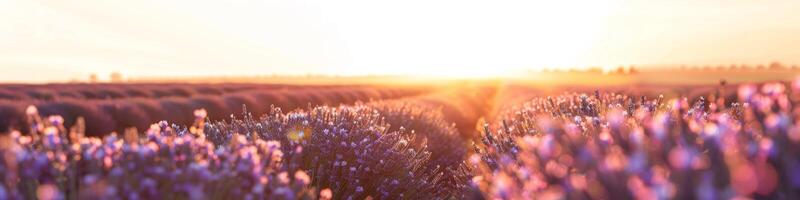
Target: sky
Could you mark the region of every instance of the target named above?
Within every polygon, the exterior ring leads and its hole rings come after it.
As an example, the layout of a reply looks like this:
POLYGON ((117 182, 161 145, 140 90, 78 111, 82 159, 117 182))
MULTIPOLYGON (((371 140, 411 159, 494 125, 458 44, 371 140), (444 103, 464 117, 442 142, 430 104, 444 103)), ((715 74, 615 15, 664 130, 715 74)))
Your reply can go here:
POLYGON ((280 0, 246 0, 230 1, 208 0, 138 0, 134 1, 100 0, 69 1, 57 0, 0 0, 0 82, 40 82, 84 80, 93 72, 104 78, 111 72, 119 72, 128 77, 146 76, 291 75, 310 74, 343 75, 393 74, 406 75, 465 76, 501 75, 545 68, 633 65, 702 65, 757 64, 775 61, 791 64, 800 63, 800 2, 796 1, 686 0, 661 1, 601 0, 590 1, 424 0, 385 1, 373 0, 280 0))

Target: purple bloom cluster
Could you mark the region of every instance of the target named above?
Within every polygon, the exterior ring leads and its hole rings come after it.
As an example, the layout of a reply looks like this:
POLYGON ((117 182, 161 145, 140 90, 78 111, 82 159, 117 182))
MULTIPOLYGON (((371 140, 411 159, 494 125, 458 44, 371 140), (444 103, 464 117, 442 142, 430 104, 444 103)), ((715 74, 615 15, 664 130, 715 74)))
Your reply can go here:
POLYGON ((443 179, 435 185, 446 191, 453 192, 448 196, 459 197, 463 197, 464 191, 468 189, 468 183, 471 176, 468 167, 464 161, 467 154, 467 144, 462 140, 458 131, 454 125, 446 122, 440 112, 434 112, 432 108, 425 106, 407 103, 390 101, 370 103, 369 106, 377 110, 383 119, 390 124, 389 131, 398 131, 405 134, 410 137, 416 148, 424 147, 428 149, 431 153, 430 159, 424 164, 429 170, 440 171, 443 175, 443 179))
POLYGON ((791 91, 783 83, 771 83, 760 85, 742 85, 738 92, 738 103, 732 103, 713 95, 698 97, 695 102, 684 98, 667 100, 662 96, 654 98, 628 96, 623 94, 597 92, 593 94, 568 93, 554 97, 537 98, 507 111, 494 124, 485 126, 480 144, 474 145, 477 153, 468 159, 475 173, 473 182, 487 198, 496 199, 633 199, 727 199, 739 197, 793 199, 800 198, 800 109, 800 82, 795 81, 791 91))
MULTIPOLYGON (((81 119, 70 131, 63 127, 63 119, 56 117, 39 118, 35 107, 29 107, 28 114, 31 121, 31 135, 22 135, 16 131, 0 137, 0 199, 214 199, 316 199, 318 192, 311 185, 309 174, 292 163, 295 158, 286 154, 278 141, 248 140, 235 134, 230 141, 223 145, 216 145, 202 137, 197 137, 165 122, 155 124, 142 135, 134 129, 128 129, 122 136, 111 134, 101 138, 83 137, 83 123, 81 119)), ((332 191, 324 189, 319 197, 330 197, 332 191)))
POLYGON ((361 199, 369 197, 381 199, 440 199, 462 194, 455 190, 465 188, 470 176, 463 163, 454 161, 447 166, 434 166, 440 163, 451 162, 445 160, 431 160, 431 155, 424 142, 420 146, 417 140, 425 137, 413 137, 411 130, 403 128, 393 128, 386 121, 385 112, 360 103, 356 105, 333 107, 323 106, 283 113, 280 108, 273 107, 269 113, 256 120, 247 111, 242 119, 233 118, 229 121, 209 122, 203 127, 205 138, 217 144, 224 144, 231 140, 233 136, 240 135, 250 140, 263 139, 278 141, 286 153, 292 156, 294 167, 308 169, 311 184, 320 188, 330 188, 334 198, 349 199, 361 199), (291 151, 302 148, 302 152, 291 151))

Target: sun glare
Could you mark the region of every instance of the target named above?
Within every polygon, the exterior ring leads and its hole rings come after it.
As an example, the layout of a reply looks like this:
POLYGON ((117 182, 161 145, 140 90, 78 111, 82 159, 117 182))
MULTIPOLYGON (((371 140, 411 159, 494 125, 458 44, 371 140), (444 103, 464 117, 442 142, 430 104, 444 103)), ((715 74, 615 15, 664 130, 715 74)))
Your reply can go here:
POLYGON ((6 81, 43 82, 76 79, 84 80, 91 74, 123 73, 127 76, 222 76, 275 75, 418 75, 442 77, 485 77, 511 75, 530 70, 593 67, 612 68, 621 65, 711 65, 750 64, 777 61, 798 63, 798 39, 775 42, 775 38, 794 38, 800 31, 793 24, 800 24, 800 16, 793 14, 798 6, 790 1, 761 4, 749 2, 728 2, 721 8, 719 0, 705 1, 649 2, 618 0, 586 1, 524 1, 520 0, 480 1, 439 0, 377 1, 348 0, 340 1, 167 1, 149 0, 114 2, 68 2, 56 1, 38 2, 12 0, 0 2, 0 24, 4 27, 0 52, 1 80, 6 81), (38 75, 34 78, 20 78, 33 71, 38 75))
POLYGON ((333 19, 337 22, 337 35, 341 36, 346 43, 349 58, 345 73, 412 74, 473 77, 506 75, 524 69, 539 68, 545 66, 556 67, 581 65, 581 58, 591 46, 598 29, 614 6, 613 2, 589 3, 593 5, 576 7, 574 1, 542 2, 526 1, 493 3, 457 2, 445 2, 437 1, 421 9, 414 7, 418 4, 399 4, 388 7, 368 6, 376 10, 333 13, 327 15, 341 17, 333 19), (368 18, 361 16, 374 16, 368 18))
POLYGON ((496 76, 513 72, 517 69, 527 69, 545 66, 567 66, 581 64, 581 57, 591 46, 595 34, 615 5, 613 1, 580 2, 566 1, 415 1, 384 2, 370 1, 328 1, 310 2, 252 1, 242 2, 184 1, 168 2, 146 0, 134 2, 114 3, 60 3, 38 4, 23 1, 12 3, 16 10, 8 10, 5 21, 12 22, 14 43, 21 47, 0 57, 0 64, 26 66, 30 68, 59 66, 68 67, 58 74, 84 77, 89 73, 105 73, 111 71, 123 71, 127 74, 144 76, 170 74, 197 75, 233 75, 272 74, 396 75, 401 74, 456 77, 496 76), (92 45, 74 46, 80 41, 93 41, 92 45))

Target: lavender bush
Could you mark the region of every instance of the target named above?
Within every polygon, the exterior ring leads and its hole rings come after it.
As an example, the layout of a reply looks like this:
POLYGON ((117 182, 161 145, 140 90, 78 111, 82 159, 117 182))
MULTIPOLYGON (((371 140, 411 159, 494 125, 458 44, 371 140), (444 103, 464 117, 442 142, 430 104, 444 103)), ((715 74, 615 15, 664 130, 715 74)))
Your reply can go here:
POLYGON ((270 113, 257 119, 246 113, 242 119, 233 118, 229 121, 206 123, 203 129, 205 137, 217 144, 227 143, 234 135, 240 135, 251 140, 264 139, 279 141, 286 152, 293 154, 292 149, 302 148, 302 153, 297 153, 293 162, 300 168, 308 169, 312 185, 322 188, 331 188, 334 198, 351 199, 362 199, 368 197, 383 199, 437 199, 446 198, 457 193, 448 189, 457 187, 439 187, 443 184, 453 180, 451 171, 464 168, 438 167, 428 167, 431 154, 424 146, 415 146, 413 137, 403 129, 392 130, 377 110, 364 105, 332 107, 324 106, 284 113, 279 108, 272 108, 270 113))
POLYGON ((424 106, 407 103, 389 101, 387 102, 378 102, 369 104, 369 106, 377 110, 383 119, 390 124, 389 130, 404 133, 413 138, 412 143, 418 148, 423 147, 428 149, 431 153, 430 159, 424 164, 429 171, 437 171, 443 174, 441 181, 436 183, 437 187, 444 191, 449 191, 448 196, 455 197, 463 197, 464 193, 468 188, 467 184, 471 176, 468 167, 464 161, 467 152, 466 145, 461 138, 459 133, 455 126, 446 122, 441 114, 434 109, 424 106))
POLYGON ((206 199, 313 199, 331 197, 331 190, 325 189, 320 193, 311 186, 308 173, 292 164, 293 158, 284 154, 279 141, 247 140, 240 136, 234 136, 231 141, 222 146, 218 146, 201 137, 196 137, 164 122, 154 125, 141 136, 135 129, 128 129, 122 136, 111 134, 103 138, 83 138, 83 120, 78 120, 77 125, 68 130, 63 125, 63 118, 56 116, 40 118, 34 106, 27 110, 32 135, 22 136, 17 130, 0 138, 0 177, 2 181, 0 188, 0 199, 206 199))

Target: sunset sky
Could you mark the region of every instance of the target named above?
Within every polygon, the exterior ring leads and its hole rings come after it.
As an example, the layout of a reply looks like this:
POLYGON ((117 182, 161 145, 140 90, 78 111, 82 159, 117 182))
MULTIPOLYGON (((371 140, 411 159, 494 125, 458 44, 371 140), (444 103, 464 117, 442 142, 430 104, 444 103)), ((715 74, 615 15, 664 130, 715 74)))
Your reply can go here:
POLYGON ((693 65, 754 64, 776 61, 800 65, 800 2, 793 0, 781 1, 697 0, 651 1, 486 1, 452 0, 355 1, 257 0, 226 1, 212 0, 146 0, 126 1, 0 0, 0 82, 36 82, 84 79, 93 72, 103 76, 116 70, 127 76, 154 76, 314 74, 360 75, 367 74, 412 74, 458 76, 498 75, 545 67, 689 64, 693 65))

